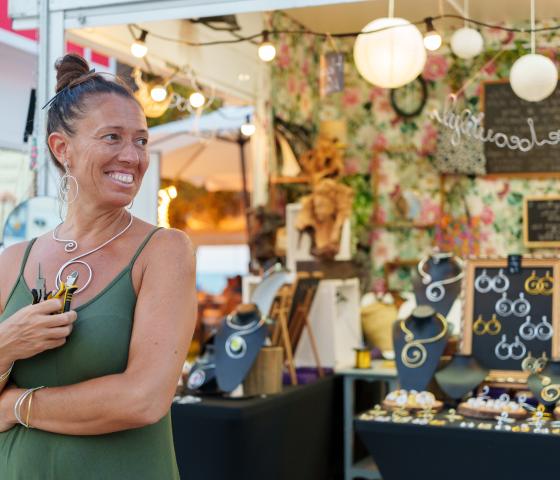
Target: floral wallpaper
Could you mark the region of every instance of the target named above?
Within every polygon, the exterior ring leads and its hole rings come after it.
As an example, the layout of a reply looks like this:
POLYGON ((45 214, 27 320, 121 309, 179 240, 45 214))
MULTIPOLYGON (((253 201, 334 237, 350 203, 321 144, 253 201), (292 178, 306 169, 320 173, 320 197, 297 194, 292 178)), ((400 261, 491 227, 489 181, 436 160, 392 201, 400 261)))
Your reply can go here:
MULTIPOLYGON (((448 94, 464 88, 464 102, 476 110, 479 105, 483 81, 507 79, 511 65, 520 55, 527 52, 528 36, 495 29, 484 29, 485 52, 470 62, 456 58, 445 44, 437 53, 430 53, 422 76, 428 83, 428 100, 421 114, 408 120, 399 117, 392 108, 388 90, 375 87, 361 78, 353 64, 353 39, 336 39, 326 42, 313 36, 280 34, 275 40, 279 53, 272 69, 272 105, 274 114, 285 120, 306 126, 316 133, 321 120, 345 119, 349 137, 345 155, 346 174, 351 175, 366 175, 370 178, 374 204, 368 234, 372 264, 373 289, 383 288, 383 265, 387 262, 418 259, 434 245, 452 249, 463 256, 471 254, 499 256, 526 252, 522 239, 522 205, 524 195, 560 194, 560 182, 553 179, 524 179, 505 176, 491 179, 481 177, 449 176, 442 179, 433 165, 439 127, 428 115, 434 109, 440 109, 448 94), (319 94, 319 55, 335 49, 345 54, 344 90, 321 98, 319 94)), ((538 34, 539 53, 550 56, 557 64, 560 33, 549 32, 538 34)), ((282 13, 276 11, 270 18, 272 28, 280 30, 301 29, 299 25, 282 13)))

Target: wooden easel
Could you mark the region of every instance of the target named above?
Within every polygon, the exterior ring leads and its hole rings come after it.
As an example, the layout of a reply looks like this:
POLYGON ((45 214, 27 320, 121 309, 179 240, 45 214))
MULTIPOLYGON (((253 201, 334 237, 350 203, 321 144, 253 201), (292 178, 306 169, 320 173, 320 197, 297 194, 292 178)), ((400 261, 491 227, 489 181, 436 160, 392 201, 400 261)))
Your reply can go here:
POLYGON ((288 322, 287 318, 291 302, 291 292, 286 285, 280 289, 279 301, 274 303, 271 313, 271 317, 277 319, 277 323, 272 335, 272 345, 280 345, 280 339, 285 352, 287 365, 292 386, 298 384, 293 356, 293 352, 290 340, 288 328, 288 322))

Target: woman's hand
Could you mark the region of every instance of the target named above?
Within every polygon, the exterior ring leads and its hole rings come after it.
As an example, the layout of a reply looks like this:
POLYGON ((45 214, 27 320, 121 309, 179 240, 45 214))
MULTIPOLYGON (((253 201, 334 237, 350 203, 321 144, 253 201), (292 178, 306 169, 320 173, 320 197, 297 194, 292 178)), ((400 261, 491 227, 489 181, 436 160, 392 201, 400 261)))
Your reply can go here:
POLYGON ((0 324, 0 355, 2 364, 7 363, 8 368, 10 363, 16 360, 29 358, 44 351, 62 346, 71 332, 73 323, 77 317, 76 312, 72 311, 60 314, 55 313, 61 309, 61 301, 57 299, 53 299, 22 308, 0 324))
POLYGON ((9 430, 17 424, 13 411, 13 409, 18 397, 25 391, 13 385, 10 385, 4 389, 0 395, 0 433, 9 430))

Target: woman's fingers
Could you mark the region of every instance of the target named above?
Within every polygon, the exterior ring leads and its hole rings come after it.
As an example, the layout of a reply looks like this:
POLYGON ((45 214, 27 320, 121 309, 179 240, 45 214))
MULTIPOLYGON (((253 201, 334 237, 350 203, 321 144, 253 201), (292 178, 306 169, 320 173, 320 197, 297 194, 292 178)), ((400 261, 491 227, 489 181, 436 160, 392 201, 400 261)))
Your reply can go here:
POLYGON ((47 315, 43 317, 42 321, 43 325, 49 328, 59 327, 69 325, 73 323, 77 318, 77 313, 74 311, 69 311, 64 313, 47 315))
POLYGON ((54 298, 39 303, 30 307, 37 313, 46 315, 55 313, 61 310, 62 306, 62 302, 59 298, 54 298))

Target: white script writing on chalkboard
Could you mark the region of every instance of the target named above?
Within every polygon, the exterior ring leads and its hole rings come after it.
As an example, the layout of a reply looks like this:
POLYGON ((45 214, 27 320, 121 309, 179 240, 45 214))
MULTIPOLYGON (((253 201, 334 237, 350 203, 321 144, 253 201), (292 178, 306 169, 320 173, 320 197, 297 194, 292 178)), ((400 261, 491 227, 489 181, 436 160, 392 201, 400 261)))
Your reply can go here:
POLYGON ((440 124, 452 130, 451 142, 454 146, 458 146, 461 142, 463 136, 468 136, 485 143, 488 142, 493 143, 500 148, 508 148, 512 150, 518 150, 522 152, 527 152, 531 150, 535 147, 540 147, 546 145, 556 145, 560 144, 560 129, 554 130, 548 132, 548 138, 538 138, 535 129, 532 117, 526 119, 529 128, 530 138, 514 135, 510 135, 500 132, 495 132, 491 129, 485 130, 483 126, 484 113, 476 113, 467 108, 463 109, 460 113, 455 112, 456 95, 449 95, 441 112, 435 110, 431 112, 430 116, 440 124))

